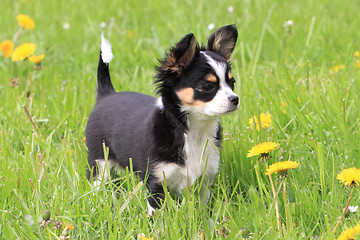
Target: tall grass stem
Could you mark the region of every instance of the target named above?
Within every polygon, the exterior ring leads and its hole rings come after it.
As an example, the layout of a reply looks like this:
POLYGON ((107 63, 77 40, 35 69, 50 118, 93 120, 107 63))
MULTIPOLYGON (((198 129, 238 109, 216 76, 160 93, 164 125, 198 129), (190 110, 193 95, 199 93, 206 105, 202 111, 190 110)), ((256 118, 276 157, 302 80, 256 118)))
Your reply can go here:
POLYGON ((354 189, 354 185, 352 185, 351 188, 351 192, 347 203, 342 213, 342 214, 332 232, 332 233, 336 233, 335 232, 343 218, 349 206, 353 193, 354 189))

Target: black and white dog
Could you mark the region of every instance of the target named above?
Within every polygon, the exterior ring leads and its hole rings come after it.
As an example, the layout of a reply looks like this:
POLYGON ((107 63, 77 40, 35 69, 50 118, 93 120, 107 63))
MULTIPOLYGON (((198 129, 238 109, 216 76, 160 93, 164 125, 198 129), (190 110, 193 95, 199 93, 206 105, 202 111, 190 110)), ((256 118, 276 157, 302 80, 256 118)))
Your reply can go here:
POLYGON ((131 157, 134 171, 138 173, 141 179, 146 178, 146 186, 150 193, 148 200, 148 210, 149 214, 161 206, 164 196, 163 182, 165 177, 169 191, 179 193, 185 187, 190 186, 199 178, 203 181, 200 190, 202 199, 207 202, 209 195, 207 188, 211 183, 219 168, 219 156, 221 136, 220 116, 236 110, 239 104, 239 97, 233 92, 235 81, 231 73, 230 58, 236 43, 238 34, 235 25, 229 25, 217 29, 208 39, 207 47, 200 46, 192 33, 188 34, 169 50, 164 59, 160 61, 155 78, 159 98, 134 92, 116 92, 111 82, 108 65, 112 58, 111 47, 107 40, 102 37, 101 48, 97 75, 98 79, 97 102, 89 118, 86 130, 86 137, 89 167, 87 174, 89 181, 92 177, 96 182, 108 180, 105 164, 103 148, 103 142, 109 148, 108 165, 111 169, 116 166, 127 167, 131 157))

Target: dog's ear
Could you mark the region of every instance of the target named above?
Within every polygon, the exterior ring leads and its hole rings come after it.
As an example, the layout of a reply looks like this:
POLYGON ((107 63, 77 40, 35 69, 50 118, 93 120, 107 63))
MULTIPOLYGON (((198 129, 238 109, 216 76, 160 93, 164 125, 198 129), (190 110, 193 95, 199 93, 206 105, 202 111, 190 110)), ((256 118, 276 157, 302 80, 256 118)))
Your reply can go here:
POLYGON ((209 36, 207 49, 210 51, 216 52, 217 53, 229 61, 237 40, 238 34, 238 32, 235 26, 236 25, 228 25, 217 29, 210 37, 209 36))
POLYGON ((165 59, 162 63, 162 64, 161 68, 167 70, 171 70, 180 74, 192 63, 196 56, 198 56, 200 51, 198 43, 195 37, 192 33, 188 34, 184 37, 184 38, 179 41, 175 47, 171 48, 165 59))

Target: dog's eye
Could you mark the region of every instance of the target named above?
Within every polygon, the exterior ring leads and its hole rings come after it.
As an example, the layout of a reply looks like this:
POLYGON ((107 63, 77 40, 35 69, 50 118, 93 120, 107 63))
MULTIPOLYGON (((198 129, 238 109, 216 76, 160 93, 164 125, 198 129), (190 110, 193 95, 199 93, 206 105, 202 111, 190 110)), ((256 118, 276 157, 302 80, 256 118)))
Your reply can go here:
POLYGON ((207 92, 211 92, 214 88, 213 84, 209 83, 205 84, 201 87, 201 89, 202 91, 207 92))

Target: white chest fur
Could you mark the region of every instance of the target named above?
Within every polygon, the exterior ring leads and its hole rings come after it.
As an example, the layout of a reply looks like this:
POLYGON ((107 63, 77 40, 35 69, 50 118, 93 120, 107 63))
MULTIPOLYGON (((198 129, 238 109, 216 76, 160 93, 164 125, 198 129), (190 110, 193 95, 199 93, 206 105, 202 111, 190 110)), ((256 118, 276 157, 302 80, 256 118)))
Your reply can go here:
POLYGON ((187 134, 185 134, 184 156, 186 164, 183 166, 173 163, 161 163, 157 166, 156 173, 157 177, 163 182, 165 174, 168 189, 172 192, 180 193, 182 189, 192 185, 196 180, 203 176, 205 181, 211 181, 218 171, 219 166, 220 150, 215 147, 216 143, 214 138, 218 130, 219 118, 202 119, 200 120, 195 116, 189 116, 188 120, 189 128, 187 134))

